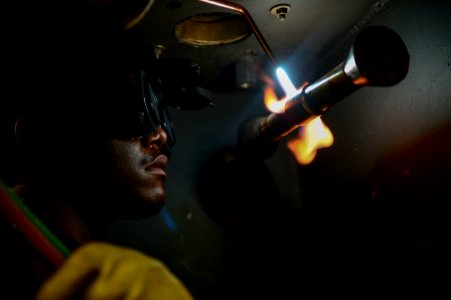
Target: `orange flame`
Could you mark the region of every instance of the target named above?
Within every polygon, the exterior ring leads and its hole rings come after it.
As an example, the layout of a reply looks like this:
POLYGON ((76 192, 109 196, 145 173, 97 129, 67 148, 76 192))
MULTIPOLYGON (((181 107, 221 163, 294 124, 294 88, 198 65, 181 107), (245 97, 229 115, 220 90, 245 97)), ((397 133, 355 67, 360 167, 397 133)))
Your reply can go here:
POLYGON ((299 137, 295 139, 288 141, 287 146, 291 151, 295 157, 298 162, 303 165, 306 165, 312 162, 316 155, 318 149, 332 146, 334 140, 333 135, 329 128, 323 123, 320 117, 317 117, 305 125, 301 127, 298 132, 299 133, 299 137))
MULTIPOLYGON (((291 150, 299 164, 306 165, 311 163, 316 156, 318 149, 329 147, 333 144, 334 139, 331 131, 322 121, 320 117, 316 117, 305 125, 300 127, 298 133, 298 138, 291 140, 287 143, 287 147, 291 150)), ((266 77, 266 87, 264 91, 264 101, 265 105, 271 112, 280 113, 284 112, 285 103, 293 97, 302 92, 302 89, 309 83, 305 82, 300 88, 295 89, 287 75, 286 75, 282 69, 282 73, 278 74, 279 78, 286 87, 284 89, 287 94, 288 95, 279 100, 274 90, 274 83, 266 77)))
POLYGON ((299 89, 298 88, 295 95, 288 95, 282 98, 283 99, 278 99, 273 87, 271 84, 267 84, 264 91, 264 103, 267 109, 272 112, 279 113, 283 113, 285 110, 285 106, 286 102, 298 94, 302 92, 302 89, 309 83, 305 82, 299 89))
POLYGON ((284 99, 279 100, 276 95, 273 88, 269 86, 267 86, 264 91, 264 101, 266 108, 270 110, 271 112, 280 113, 284 112, 284 108, 286 101, 287 103, 287 98, 282 98, 284 99))

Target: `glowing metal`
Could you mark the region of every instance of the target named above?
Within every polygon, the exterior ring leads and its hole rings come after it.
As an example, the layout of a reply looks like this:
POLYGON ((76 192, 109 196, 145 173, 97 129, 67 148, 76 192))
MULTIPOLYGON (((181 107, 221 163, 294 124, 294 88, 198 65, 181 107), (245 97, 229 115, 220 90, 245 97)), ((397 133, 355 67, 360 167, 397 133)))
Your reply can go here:
POLYGON ((292 98, 301 92, 297 89, 296 88, 293 84, 285 71, 282 67, 278 67, 276 70, 276 74, 279 81, 286 94, 286 98, 292 98))

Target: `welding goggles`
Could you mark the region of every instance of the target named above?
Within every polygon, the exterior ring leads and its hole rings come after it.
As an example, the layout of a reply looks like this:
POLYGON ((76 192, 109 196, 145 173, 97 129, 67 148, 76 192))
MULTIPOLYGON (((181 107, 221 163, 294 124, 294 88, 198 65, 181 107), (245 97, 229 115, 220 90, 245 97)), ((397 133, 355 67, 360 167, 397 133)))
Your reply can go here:
POLYGON ((157 128, 162 128, 167 133, 167 141, 163 149, 166 154, 172 154, 175 143, 175 135, 172 123, 168 112, 166 108, 170 106, 178 110, 199 110, 211 105, 209 90, 204 89, 199 81, 199 70, 197 64, 181 58, 172 58, 168 59, 159 59, 147 69, 139 71, 132 76, 132 90, 134 102, 139 106, 135 107, 135 112, 131 114, 125 114, 121 105, 120 117, 121 121, 120 128, 116 128, 116 135, 120 135, 126 138, 131 138, 136 139, 153 132, 156 132, 157 128))
POLYGON ((137 132, 138 134, 137 139, 148 133, 153 133, 157 131, 157 128, 161 128, 167 133, 167 140, 162 151, 168 154, 172 154, 175 143, 175 131, 165 104, 160 102, 154 90, 150 76, 143 70, 138 75, 138 80, 137 84, 139 95, 142 100, 144 111, 144 118, 142 124, 143 132, 137 132))
POLYGON ((149 72, 142 70, 130 74, 129 81, 129 85, 125 94, 119 95, 111 95, 111 99, 118 99, 116 103, 113 101, 108 105, 104 107, 104 112, 102 115, 109 119, 102 127, 106 130, 106 134, 116 138, 138 140, 149 134, 155 133, 159 127, 164 130, 167 136, 167 140, 162 149, 162 152, 169 156, 173 153, 173 149, 175 144, 175 135, 172 123, 167 109, 167 105, 157 94, 157 86, 149 72), (127 105, 124 105, 123 99, 127 99, 127 105))

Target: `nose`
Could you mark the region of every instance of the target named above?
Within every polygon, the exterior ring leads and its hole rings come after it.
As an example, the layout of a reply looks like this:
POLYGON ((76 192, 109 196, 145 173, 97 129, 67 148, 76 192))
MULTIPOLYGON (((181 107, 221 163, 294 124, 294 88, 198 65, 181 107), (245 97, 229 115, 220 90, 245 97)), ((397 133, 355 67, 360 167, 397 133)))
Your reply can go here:
POLYGON ((167 143, 167 139, 168 139, 166 131, 160 127, 158 127, 155 132, 150 133, 144 135, 141 139, 142 146, 147 148, 150 147, 155 144, 161 150, 163 146, 167 143))

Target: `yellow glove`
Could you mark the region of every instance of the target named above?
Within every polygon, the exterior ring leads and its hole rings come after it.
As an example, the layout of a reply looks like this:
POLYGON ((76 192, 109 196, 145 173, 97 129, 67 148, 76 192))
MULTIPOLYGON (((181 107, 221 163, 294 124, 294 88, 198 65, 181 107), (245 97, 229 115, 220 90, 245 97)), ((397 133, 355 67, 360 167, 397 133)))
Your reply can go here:
POLYGON ((42 286, 37 295, 37 300, 85 299, 89 300, 106 299, 130 299, 139 300, 143 299, 150 300, 156 299, 161 300, 192 300, 193 298, 186 288, 161 261, 143 254, 135 250, 105 243, 93 242, 82 246, 77 249, 69 256, 65 262, 42 286))

